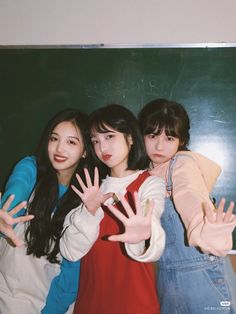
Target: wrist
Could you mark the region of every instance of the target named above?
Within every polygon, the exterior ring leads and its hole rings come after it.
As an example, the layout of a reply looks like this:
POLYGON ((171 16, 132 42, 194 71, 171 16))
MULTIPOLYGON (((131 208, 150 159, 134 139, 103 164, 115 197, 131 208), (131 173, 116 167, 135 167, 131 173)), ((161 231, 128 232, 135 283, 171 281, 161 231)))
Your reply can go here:
POLYGON ((92 214, 94 217, 99 207, 93 208, 95 207, 87 207, 86 205, 86 207, 90 214, 92 214))

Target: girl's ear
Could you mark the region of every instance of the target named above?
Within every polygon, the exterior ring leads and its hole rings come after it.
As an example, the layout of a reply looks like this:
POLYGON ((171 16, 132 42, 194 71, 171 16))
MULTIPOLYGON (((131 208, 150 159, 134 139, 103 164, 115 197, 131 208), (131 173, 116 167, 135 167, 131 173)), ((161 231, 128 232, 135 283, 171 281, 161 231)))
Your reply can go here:
POLYGON ((84 158, 86 158, 86 152, 85 150, 81 157, 84 158))
POLYGON ((131 135, 128 135, 127 138, 128 143, 131 147, 133 144, 133 140, 131 135))
POLYGON ((179 141, 179 145, 178 150, 182 150, 180 149, 185 146, 185 141, 179 141))

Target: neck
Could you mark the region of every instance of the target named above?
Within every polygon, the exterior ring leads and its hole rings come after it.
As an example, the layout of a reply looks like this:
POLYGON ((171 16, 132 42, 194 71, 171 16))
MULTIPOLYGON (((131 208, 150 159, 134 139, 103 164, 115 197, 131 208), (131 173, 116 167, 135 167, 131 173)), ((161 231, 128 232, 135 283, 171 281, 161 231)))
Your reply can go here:
POLYGON ((68 173, 57 173, 57 176, 59 184, 66 185, 64 186, 69 186, 72 175, 68 173))
POLYGON ((110 175, 111 177, 115 177, 120 178, 128 176, 136 172, 138 170, 123 170, 111 169, 110 175))

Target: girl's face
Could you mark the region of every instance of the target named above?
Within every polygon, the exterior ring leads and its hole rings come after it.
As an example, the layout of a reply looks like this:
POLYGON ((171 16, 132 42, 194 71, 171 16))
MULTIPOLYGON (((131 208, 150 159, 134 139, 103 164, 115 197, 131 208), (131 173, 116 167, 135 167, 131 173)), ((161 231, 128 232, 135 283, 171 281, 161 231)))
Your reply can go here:
POLYGON ((128 159, 130 148, 132 144, 132 140, 131 135, 126 139, 123 133, 117 131, 107 126, 107 133, 100 133, 94 130, 92 133, 91 139, 95 152, 97 156, 105 165, 111 169, 111 176, 122 176, 127 168, 128 159))
POLYGON ((152 133, 144 136, 145 145, 147 154, 149 158, 152 162, 154 167, 161 164, 166 162, 172 158, 176 153, 178 150, 180 143, 179 138, 174 137, 172 136, 168 136, 165 134, 165 130, 164 130, 159 134, 157 135, 152 133))
POLYGON ((64 184, 68 184, 84 152, 84 145, 82 135, 79 128, 69 121, 65 121, 58 124, 54 129, 51 134, 48 144, 48 155, 51 163, 53 167, 57 172, 60 183, 64 184))

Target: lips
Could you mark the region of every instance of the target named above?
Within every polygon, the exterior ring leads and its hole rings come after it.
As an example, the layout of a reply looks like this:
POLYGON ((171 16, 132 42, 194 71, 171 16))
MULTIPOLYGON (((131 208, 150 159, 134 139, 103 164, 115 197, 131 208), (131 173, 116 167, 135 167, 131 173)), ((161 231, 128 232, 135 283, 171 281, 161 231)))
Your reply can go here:
POLYGON ((54 161, 60 163, 62 163, 66 161, 67 159, 67 157, 62 156, 58 155, 54 155, 54 161))
POLYGON ((113 155, 107 154, 103 154, 102 157, 103 162, 104 161, 108 161, 112 156, 113 155))
POLYGON ((159 154, 153 154, 153 156, 157 158, 160 158, 165 157, 163 155, 159 154))

